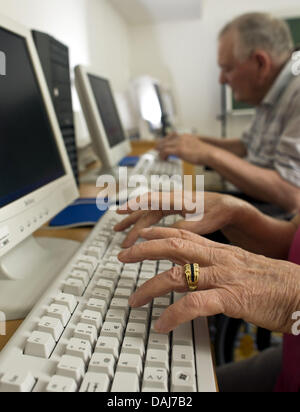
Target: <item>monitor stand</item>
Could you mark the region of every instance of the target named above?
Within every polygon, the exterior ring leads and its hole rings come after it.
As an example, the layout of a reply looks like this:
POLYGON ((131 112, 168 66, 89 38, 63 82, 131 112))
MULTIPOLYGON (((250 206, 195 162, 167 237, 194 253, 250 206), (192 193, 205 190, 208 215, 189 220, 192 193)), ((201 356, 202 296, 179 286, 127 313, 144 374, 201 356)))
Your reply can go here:
POLYGON ((6 255, 0 259, 0 310, 1 318, 7 320, 15 320, 24 319, 31 310, 35 304, 80 247, 80 243, 68 240, 53 238, 37 238, 30 236, 6 255))

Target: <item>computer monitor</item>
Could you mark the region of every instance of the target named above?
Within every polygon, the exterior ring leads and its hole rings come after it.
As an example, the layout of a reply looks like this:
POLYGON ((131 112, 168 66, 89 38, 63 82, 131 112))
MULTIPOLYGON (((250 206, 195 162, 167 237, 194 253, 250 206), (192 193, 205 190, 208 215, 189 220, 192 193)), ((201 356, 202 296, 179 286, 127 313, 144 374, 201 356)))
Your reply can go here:
POLYGON ((125 134, 120 118, 109 81, 95 73, 95 72, 83 66, 80 65, 75 68, 75 84, 88 127, 94 150, 102 164, 103 168, 99 173, 104 174, 111 173, 115 175, 115 168, 123 157, 131 152, 131 145, 125 134))
POLYGON ((5 57, 5 68, 4 75, 0 75, 0 135, 1 141, 0 162, 0 311, 7 320, 23 318, 33 306, 41 295, 78 247, 78 243, 61 243, 57 240, 43 239, 38 241, 32 234, 78 197, 78 192, 47 86, 30 31, 26 28, 0 15, 0 48, 5 57))
POLYGON ((157 79, 144 75, 146 76, 141 76, 133 80, 131 84, 132 95, 138 113, 140 117, 140 133, 141 137, 150 135, 150 137, 164 137, 173 129, 171 113, 170 112, 170 106, 171 102, 167 95, 167 89, 157 79))

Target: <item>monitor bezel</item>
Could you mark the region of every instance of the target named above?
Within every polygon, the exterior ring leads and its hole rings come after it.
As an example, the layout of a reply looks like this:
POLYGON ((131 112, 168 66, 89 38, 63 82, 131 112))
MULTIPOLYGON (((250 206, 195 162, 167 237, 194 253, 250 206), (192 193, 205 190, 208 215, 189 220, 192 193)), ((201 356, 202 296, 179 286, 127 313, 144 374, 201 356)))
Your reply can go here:
POLYGON ((76 184, 58 123, 50 94, 30 30, 24 26, 14 21, 7 17, 0 15, 0 27, 24 38, 37 82, 41 92, 45 107, 65 172, 65 175, 8 204, 0 208, 0 232, 2 236, 0 239, 0 257, 4 256, 13 248, 31 235, 59 212, 67 206, 79 196, 76 184), (6 239, 5 243, 2 239, 6 239))
POLYGON ((116 166, 122 158, 131 152, 131 147, 130 142, 125 132, 117 106, 111 85, 109 79, 108 79, 92 68, 81 65, 75 66, 75 83, 81 105, 86 121, 95 152, 102 164, 106 168, 112 168, 116 166), (111 89, 117 112, 125 138, 125 140, 114 147, 110 147, 109 140, 107 136, 90 82, 89 75, 108 81, 111 89))

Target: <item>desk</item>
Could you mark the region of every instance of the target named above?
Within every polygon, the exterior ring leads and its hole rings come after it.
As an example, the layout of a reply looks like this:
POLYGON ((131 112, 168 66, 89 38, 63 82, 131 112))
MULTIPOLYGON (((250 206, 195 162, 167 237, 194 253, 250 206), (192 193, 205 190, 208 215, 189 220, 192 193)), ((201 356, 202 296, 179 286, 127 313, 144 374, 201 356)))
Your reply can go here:
MULTIPOLYGON (((92 229, 85 228, 49 230, 45 228, 42 228, 35 233, 35 236, 42 237, 50 237, 61 238, 83 242, 87 237, 92 229)), ((0 336, 0 350, 3 348, 10 338, 20 325, 22 323, 22 319, 17 321, 10 321, 6 322, 6 336, 0 336)), ((142 142, 132 142, 132 156, 138 156, 154 148, 155 142, 142 142)), ((85 184, 80 186, 80 197, 96 197, 99 192, 99 188, 92 184, 85 184)), ((188 164, 184 164, 184 175, 194 175, 194 167, 188 164)))

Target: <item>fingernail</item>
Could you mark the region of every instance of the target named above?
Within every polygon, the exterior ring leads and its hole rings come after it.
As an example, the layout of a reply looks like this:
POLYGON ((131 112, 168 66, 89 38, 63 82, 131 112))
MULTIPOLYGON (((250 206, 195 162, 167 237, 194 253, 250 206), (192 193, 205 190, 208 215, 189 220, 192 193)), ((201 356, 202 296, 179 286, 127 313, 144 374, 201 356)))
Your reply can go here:
POLYGON ((118 259, 121 260, 125 258, 126 256, 126 250, 125 250, 121 252, 120 252, 118 256, 118 259))
POLYGON ((165 331, 165 329, 161 321, 159 320, 155 323, 154 327, 155 331, 159 333, 164 333, 165 331))
POLYGON ((132 295, 131 295, 128 301, 129 305, 130 306, 134 306, 136 299, 135 298, 135 294, 134 294, 132 295))

